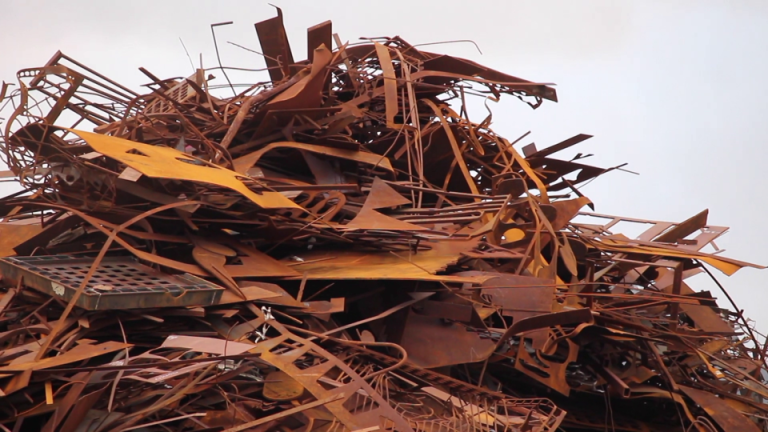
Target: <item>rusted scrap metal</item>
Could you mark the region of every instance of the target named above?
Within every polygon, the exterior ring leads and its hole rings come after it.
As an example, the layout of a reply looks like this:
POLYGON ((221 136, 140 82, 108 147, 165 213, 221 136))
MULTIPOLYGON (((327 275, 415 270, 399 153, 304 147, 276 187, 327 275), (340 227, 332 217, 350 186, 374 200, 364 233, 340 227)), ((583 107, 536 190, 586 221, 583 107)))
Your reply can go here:
MULTIPOLYGON (((102 260, 96 271, 92 274, 82 295, 76 305, 87 310, 132 309, 174 305, 179 306, 213 305, 218 303, 224 289, 217 285, 189 274, 175 275, 166 274, 138 263, 133 258, 109 257, 102 260)), ((0 259, 0 267, 4 280, 12 285, 23 281, 24 285, 65 300, 70 300, 90 269, 93 262, 92 258, 61 255, 45 255, 25 257, 9 257, 0 259)))
POLYGON ((159 79, 145 68, 149 91, 134 91, 59 52, 43 67, 21 70, 16 88, 6 87, 2 148, 7 165, 24 190, 0 200, 0 276, 0 425, 4 430, 85 431, 239 431, 243 430, 336 431, 584 431, 738 431, 767 429, 766 343, 734 304, 719 307, 713 293, 694 291, 687 278, 714 268, 728 276, 750 264, 722 257, 715 241, 728 229, 709 225, 706 211, 679 223, 633 219, 582 211, 594 205, 576 187, 611 170, 553 156, 591 136, 582 134, 541 150, 498 135, 490 128, 491 116, 476 122, 467 117, 465 98, 515 96, 534 107, 557 98, 553 87, 513 77, 467 60, 423 51, 396 36, 343 45, 328 21, 309 28, 307 60, 295 61, 280 15, 255 25, 271 82, 249 83, 235 96, 217 91, 212 70, 198 70, 188 78, 159 79), (648 228, 634 240, 621 234, 621 223, 642 223, 648 228))

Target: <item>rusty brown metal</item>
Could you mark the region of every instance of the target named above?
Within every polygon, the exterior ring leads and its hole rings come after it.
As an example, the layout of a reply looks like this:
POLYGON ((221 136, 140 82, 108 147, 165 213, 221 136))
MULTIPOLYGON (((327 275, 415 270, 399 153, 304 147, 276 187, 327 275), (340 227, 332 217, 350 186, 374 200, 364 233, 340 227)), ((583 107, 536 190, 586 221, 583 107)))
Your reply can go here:
POLYGON ((578 187, 617 168, 592 167, 557 155, 591 137, 583 133, 545 148, 496 134, 487 120, 468 118, 466 98, 515 96, 534 108, 558 98, 553 86, 517 78, 465 59, 424 51, 396 36, 344 44, 329 20, 307 29, 307 59, 295 60, 279 8, 276 17, 255 24, 270 79, 266 82, 231 83, 224 69, 199 70, 185 78, 160 79, 143 67, 149 90, 131 90, 60 52, 42 66, 20 70, 17 87, 2 86, 0 153, 8 169, 0 176, 17 178, 22 191, 0 199, 0 429, 18 431, 361 431, 488 432, 756 430, 768 429, 767 343, 723 289, 730 304, 723 308, 711 292, 697 290, 692 276, 760 266, 723 257, 716 242, 728 229, 710 224, 707 209, 679 223, 600 214, 578 187), (636 239, 621 234, 624 223, 646 226, 636 239), (212 72, 221 70, 228 82, 219 87, 212 72))

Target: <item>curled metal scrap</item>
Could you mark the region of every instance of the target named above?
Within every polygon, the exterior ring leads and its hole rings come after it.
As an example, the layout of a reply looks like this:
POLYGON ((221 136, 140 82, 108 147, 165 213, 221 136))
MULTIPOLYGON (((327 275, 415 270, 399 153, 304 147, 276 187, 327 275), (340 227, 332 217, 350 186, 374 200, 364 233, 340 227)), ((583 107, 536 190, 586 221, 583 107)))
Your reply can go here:
POLYGON ((541 150, 498 135, 490 128, 491 117, 470 121, 465 108, 466 98, 514 96, 535 107, 557 99, 554 88, 507 75, 468 60, 422 51, 396 36, 343 46, 328 21, 308 29, 308 60, 295 61, 280 15, 256 24, 271 82, 224 88, 247 88, 233 97, 219 95, 211 71, 199 70, 188 78, 161 79, 141 68, 150 81, 149 93, 137 93, 59 52, 45 66, 19 71, 19 85, 4 98, 2 155, 25 191, 0 199, 0 402, 0 425, 4 430, 87 431, 171 430, 400 431, 766 430, 766 343, 734 304, 720 307, 711 293, 694 291, 687 278, 714 269, 729 275, 750 264, 719 256, 716 241, 727 228, 708 225, 706 211, 677 224, 582 212, 593 205, 576 187, 611 170, 553 157, 591 136, 582 134, 541 150), (623 223, 646 224, 646 230, 633 240, 620 233, 623 223))

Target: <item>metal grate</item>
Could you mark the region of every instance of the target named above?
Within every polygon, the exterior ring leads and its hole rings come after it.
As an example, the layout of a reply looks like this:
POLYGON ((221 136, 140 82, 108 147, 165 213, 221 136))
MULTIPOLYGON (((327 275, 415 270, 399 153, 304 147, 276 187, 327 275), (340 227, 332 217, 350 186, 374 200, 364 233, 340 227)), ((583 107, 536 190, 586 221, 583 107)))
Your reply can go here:
MULTIPOLYGON (((105 257, 89 281, 77 305, 89 310, 144 308, 171 306, 190 306, 215 304, 220 297, 224 288, 189 274, 171 275, 163 273, 142 264, 131 258, 123 257, 105 257)), ((11 257, 0 259, 0 268, 8 281, 15 284, 23 275, 25 285, 58 297, 69 300, 80 285, 93 264, 93 258, 83 258, 63 255, 51 256, 11 257)))

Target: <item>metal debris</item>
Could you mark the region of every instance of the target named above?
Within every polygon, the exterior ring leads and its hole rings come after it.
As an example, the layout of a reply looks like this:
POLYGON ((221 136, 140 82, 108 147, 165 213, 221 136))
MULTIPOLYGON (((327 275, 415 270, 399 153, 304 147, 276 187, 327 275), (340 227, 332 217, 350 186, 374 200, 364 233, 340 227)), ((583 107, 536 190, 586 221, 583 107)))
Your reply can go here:
POLYGON ((144 68, 149 91, 132 91, 59 52, 45 66, 19 71, 17 87, 3 85, 3 157, 24 191, 0 199, 0 276, 0 424, 3 430, 80 431, 539 431, 755 431, 767 429, 766 345, 734 304, 722 309, 711 293, 688 287, 687 279, 712 268, 729 275, 750 264, 719 256, 715 242, 727 229, 708 225, 706 211, 680 223, 642 220, 583 212, 592 203, 577 187, 611 170, 553 156, 590 137, 582 134, 541 150, 498 135, 490 128, 491 118, 469 120, 465 99, 515 96, 533 107, 558 98, 553 87, 507 75, 468 60, 422 51, 396 36, 342 45, 329 20, 309 29, 307 60, 295 61, 280 15, 255 25, 272 81, 218 91, 213 74, 227 69, 201 70, 187 78, 160 79, 144 68), (634 240, 619 233, 622 222, 646 223, 648 229, 634 240))

